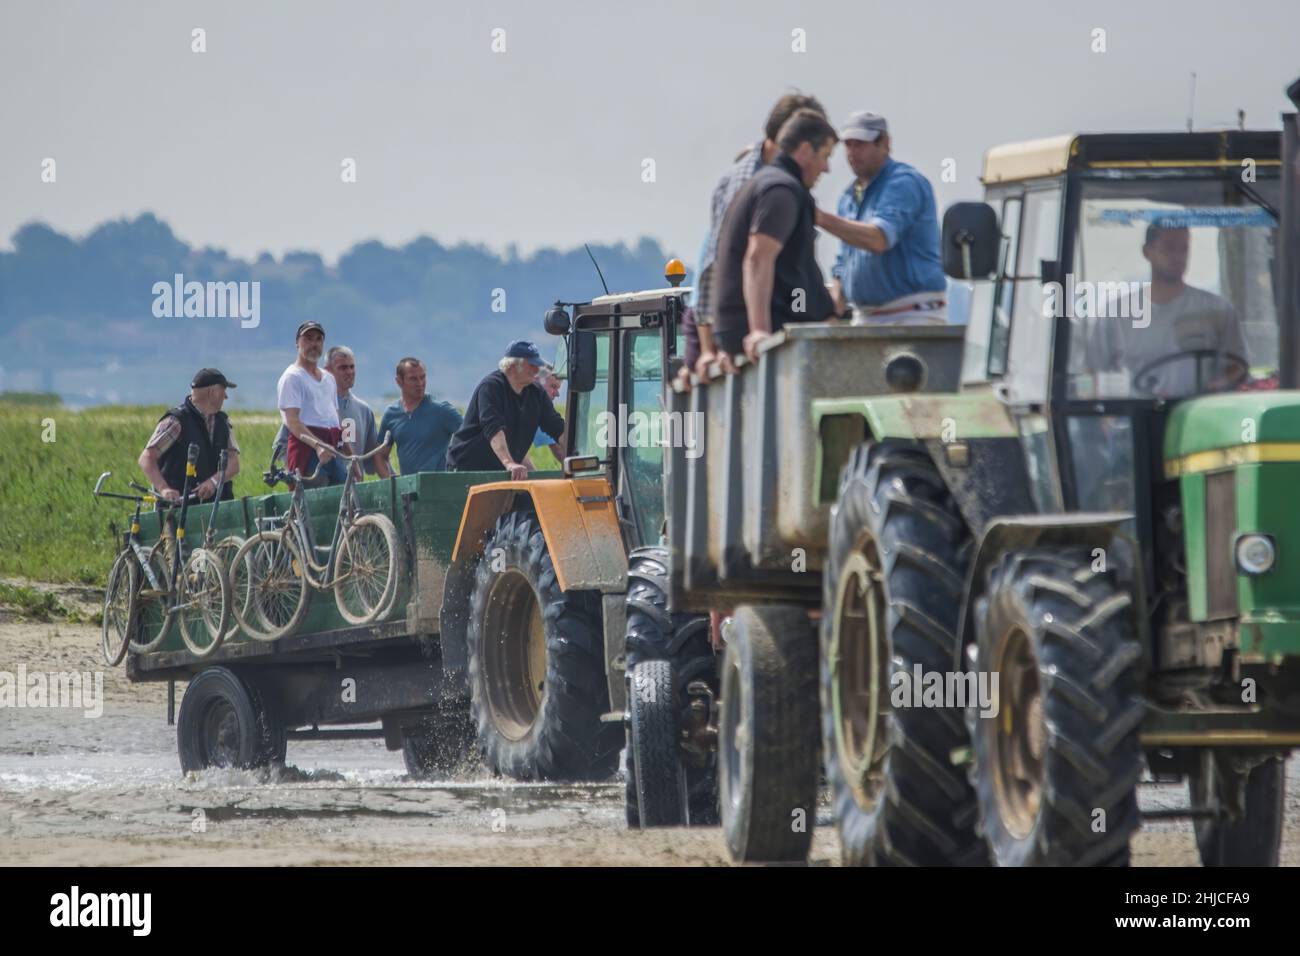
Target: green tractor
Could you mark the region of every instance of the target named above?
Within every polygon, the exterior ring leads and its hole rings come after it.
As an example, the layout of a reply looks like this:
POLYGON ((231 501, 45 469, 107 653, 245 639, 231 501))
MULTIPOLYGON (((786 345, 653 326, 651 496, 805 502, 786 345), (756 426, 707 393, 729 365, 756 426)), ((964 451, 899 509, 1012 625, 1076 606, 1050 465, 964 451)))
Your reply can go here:
POLYGON ((1081 134, 991 149, 984 164, 985 202, 956 204, 944 215, 943 252, 948 275, 973 283, 959 391, 825 399, 812 403, 818 437, 817 491, 831 509, 820 624, 820 688, 825 767, 846 862, 1029 865, 1123 865, 1142 816, 1190 817, 1206 865, 1277 865, 1282 830, 1286 756, 1300 741, 1300 512, 1290 497, 1300 485, 1300 348, 1297 301, 1300 207, 1296 117, 1290 113, 1277 131, 1081 134), (1187 806, 1139 810, 1139 779, 1187 783, 1187 806))

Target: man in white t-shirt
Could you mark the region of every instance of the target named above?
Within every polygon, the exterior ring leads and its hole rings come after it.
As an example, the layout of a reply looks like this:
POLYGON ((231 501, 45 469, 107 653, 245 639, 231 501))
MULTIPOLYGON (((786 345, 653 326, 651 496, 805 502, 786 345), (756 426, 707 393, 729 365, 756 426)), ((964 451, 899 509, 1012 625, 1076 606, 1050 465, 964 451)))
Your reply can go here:
POLYGON ((336 382, 330 372, 318 367, 324 345, 324 329, 318 322, 306 321, 299 326, 296 337, 298 357, 280 377, 277 388, 277 404, 289 433, 286 455, 286 466, 305 477, 313 474, 319 462, 324 484, 342 484, 346 477, 345 463, 336 456, 342 437, 339 415, 336 382))

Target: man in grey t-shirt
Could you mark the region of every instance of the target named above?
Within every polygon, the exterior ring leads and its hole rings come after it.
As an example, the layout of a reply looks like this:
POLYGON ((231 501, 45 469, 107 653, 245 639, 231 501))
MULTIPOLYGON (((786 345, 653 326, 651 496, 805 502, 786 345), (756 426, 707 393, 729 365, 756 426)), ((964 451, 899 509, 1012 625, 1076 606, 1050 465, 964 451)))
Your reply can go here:
MULTIPOLYGON (((1184 227, 1173 228, 1150 226, 1147 231, 1142 253, 1151 265, 1151 285, 1145 323, 1115 316, 1133 311, 1119 308, 1088 320, 1087 367, 1094 372, 1123 371, 1132 378, 1131 395, 1174 398, 1227 388, 1249 371, 1240 365, 1249 360, 1236 311, 1227 299, 1184 283, 1190 248, 1190 231, 1184 227), (1162 359, 1169 359, 1146 372, 1142 371, 1162 359)), ((1116 397, 1116 389, 1102 388, 1102 397, 1116 397)))

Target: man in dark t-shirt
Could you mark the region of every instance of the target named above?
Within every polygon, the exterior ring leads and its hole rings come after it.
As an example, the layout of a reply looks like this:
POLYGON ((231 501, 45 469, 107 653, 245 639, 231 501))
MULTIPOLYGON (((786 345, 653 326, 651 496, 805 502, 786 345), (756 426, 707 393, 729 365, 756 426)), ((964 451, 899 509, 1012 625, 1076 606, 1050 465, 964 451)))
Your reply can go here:
POLYGON ((470 400, 461 426, 453 436, 447 451, 447 463, 449 471, 485 471, 506 470, 513 481, 526 479, 529 471, 523 463, 539 428, 559 444, 564 444, 565 422, 555 409, 549 397, 537 381, 538 370, 545 364, 532 342, 519 340, 510 344, 497 369, 479 382, 470 400))
POLYGON ((727 209, 720 231, 715 269, 716 312, 714 338, 722 346, 724 367, 730 366, 729 356, 742 351, 754 361, 758 343, 788 322, 823 322, 836 312, 815 257, 815 203, 809 190, 829 167, 829 157, 838 137, 824 115, 805 108, 794 113, 781 128, 777 142, 780 152, 743 187, 727 209))

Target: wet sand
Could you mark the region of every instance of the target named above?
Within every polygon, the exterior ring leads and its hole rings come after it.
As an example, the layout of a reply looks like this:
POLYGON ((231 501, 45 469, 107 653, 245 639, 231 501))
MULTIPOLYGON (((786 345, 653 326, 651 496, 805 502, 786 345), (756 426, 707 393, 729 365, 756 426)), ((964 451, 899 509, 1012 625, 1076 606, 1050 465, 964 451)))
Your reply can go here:
MULTIPOLYGON (((384 865, 727 865, 720 829, 629 831, 625 827, 621 779, 595 785, 516 784, 473 771, 454 781, 414 782, 406 776, 400 752, 387 751, 380 740, 290 741, 286 768, 262 772, 214 771, 184 777, 179 770, 174 729, 166 724, 166 684, 128 684, 121 668, 105 669, 98 651, 98 628, 78 625, 15 623, 0 623, 0 671, 55 672, 77 670, 103 673, 103 714, 92 719, 72 709, 0 709, 0 862, 13 865, 384 865)), ((1148 822, 1133 842, 1135 865, 1196 865, 1198 861, 1190 824, 1184 821, 1148 822)), ((1283 864, 1300 864, 1300 760, 1291 760, 1283 864)), ((838 840, 823 800, 811 858, 815 865, 838 865, 838 840)), ((1174 807, 1186 802, 1183 787, 1144 787, 1142 805, 1174 807)))

